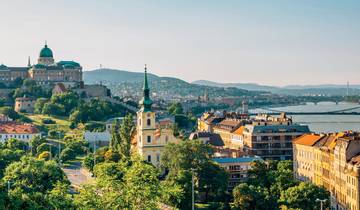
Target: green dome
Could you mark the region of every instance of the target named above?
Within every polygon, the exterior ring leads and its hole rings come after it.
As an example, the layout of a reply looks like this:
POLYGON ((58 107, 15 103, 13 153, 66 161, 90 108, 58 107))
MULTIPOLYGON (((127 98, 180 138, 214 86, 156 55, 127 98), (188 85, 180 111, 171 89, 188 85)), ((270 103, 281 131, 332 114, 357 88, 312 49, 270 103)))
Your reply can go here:
POLYGON ((40 56, 38 57, 46 57, 53 58, 53 53, 51 49, 49 48, 48 47, 46 43, 43 49, 42 47, 42 50, 40 52, 40 56))

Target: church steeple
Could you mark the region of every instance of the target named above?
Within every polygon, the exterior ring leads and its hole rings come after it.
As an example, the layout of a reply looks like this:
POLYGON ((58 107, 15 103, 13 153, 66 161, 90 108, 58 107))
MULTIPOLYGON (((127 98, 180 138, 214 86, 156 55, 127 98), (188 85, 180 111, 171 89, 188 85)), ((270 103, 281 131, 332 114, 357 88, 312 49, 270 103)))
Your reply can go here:
POLYGON ((151 99, 150 98, 150 91, 148 83, 147 72, 147 67, 145 63, 144 83, 143 90, 143 98, 140 102, 141 106, 142 106, 142 110, 146 112, 151 111, 151 107, 153 103, 151 99))

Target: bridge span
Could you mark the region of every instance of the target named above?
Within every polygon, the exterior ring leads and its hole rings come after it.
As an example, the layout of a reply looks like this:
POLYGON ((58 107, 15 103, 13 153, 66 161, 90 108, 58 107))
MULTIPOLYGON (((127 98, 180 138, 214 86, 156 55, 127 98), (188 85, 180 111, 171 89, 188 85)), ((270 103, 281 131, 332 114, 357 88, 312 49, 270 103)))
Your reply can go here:
MULTIPOLYGON (((266 111, 265 112, 265 113, 271 115, 278 115, 285 112, 286 114, 291 115, 360 115, 360 106, 356 106, 358 107, 354 107, 338 110, 329 111, 319 112, 298 112, 288 111, 290 112, 285 111, 268 108, 260 108, 266 111), (357 110, 359 111, 354 111, 357 110)), ((256 115, 262 112, 257 112, 255 113, 250 113, 250 115, 256 115)))

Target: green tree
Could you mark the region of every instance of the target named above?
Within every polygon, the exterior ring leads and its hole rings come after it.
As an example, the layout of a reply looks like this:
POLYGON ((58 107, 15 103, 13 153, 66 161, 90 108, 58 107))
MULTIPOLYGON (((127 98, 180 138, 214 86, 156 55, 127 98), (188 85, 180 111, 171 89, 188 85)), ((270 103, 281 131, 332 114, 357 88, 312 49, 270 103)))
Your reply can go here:
POLYGON ((120 126, 120 134, 121 144, 118 145, 120 154, 121 157, 125 159, 130 159, 131 140, 135 129, 135 124, 134 126, 133 118, 131 114, 129 114, 125 116, 120 126))
POLYGON ((51 156, 51 153, 47 151, 45 151, 43 152, 38 155, 38 159, 46 160, 50 160, 51 156))
POLYGON ((49 203, 53 209, 75 209, 75 205, 74 205, 72 196, 68 193, 69 188, 69 184, 65 183, 57 182, 52 190, 47 194, 46 198, 49 203))
POLYGON ((204 197, 205 201, 222 201, 225 199, 225 195, 227 190, 228 184, 227 179, 228 181, 228 175, 226 171, 217 164, 215 162, 209 161, 202 165, 202 166, 198 173, 199 178, 200 178, 198 183, 199 187, 199 191, 204 193, 204 197))
POLYGON ((93 171, 96 175, 96 186, 85 186, 78 195, 75 195, 75 202, 78 208, 83 209, 159 209, 159 204, 165 193, 172 193, 173 195, 180 191, 177 189, 171 189, 171 186, 165 188, 158 179, 159 171, 153 166, 140 160, 140 158, 133 158, 130 163, 121 161, 117 163, 111 162, 98 164, 93 171))
POLYGON ((78 155, 83 155, 87 152, 89 144, 85 141, 84 140, 72 139, 68 139, 67 141, 66 139, 65 148, 73 149, 72 150, 78 155))
POLYGON ((32 156, 33 155, 39 154, 37 152, 37 147, 42 144, 45 143, 46 143, 46 139, 44 138, 42 138, 38 136, 34 136, 34 137, 30 139, 29 144, 32 156))
POLYGON ((118 121, 115 120, 112 125, 111 136, 111 137, 110 141, 109 146, 112 151, 119 151, 119 149, 121 142, 120 131, 119 133, 120 126, 118 122, 118 121))
POLYGON ((20 161, 11 163, 6 169, 5 174, 3 179, 5 182, 9 181, 12 185, 12 190, 19 189, 27 193, 41 192, 45 192, 54 188, 55 184, 59 181, 65 183, 69 183, 64 173, 60 167, 53 161, 49 161, 39 160, 32 157, 23 156, 20 161))
POLYGON ((19 161, 22 156, 26 154, 25 153, 23 150, 17 150, 5 148, 6 149, 0 149, 0 178, 2 177, 4 173, 7 166, 14 162, 19 161))
POLYGON ((310 183, 306 183, 302 182, 298 185, 293 187, 291 187, 281 193, 280 202, 282 205, 287 207, 287 208, 307 210, 320 209, 320 205, 319 202, 316 202, 316 199, 326 199, 327 201, 325 204, 324 208, 326 208, 330 207, 329 204, 329 200, 330 194, 324 188, 316 186, 310 183))
POLYGON ((232 209, 237 210, 237 209, 242 210, 262 210, 277 209, 277 208, 271 205, 269 205, 268 192, 267 190, 259 186, 255 186, 246 184, 247 183, 242 183, 234 188, 233 193, 234 200, 232 204, 231 203, 232 209))
POLYGON ((72 160, 76 158, 76 151, 70 148, 67 147, 63 149, 60 154, 60 158, 62 162, 66 162, 70 160, 72 160))
POLYGON ((190 208, 189 204, 191 203, 191 174, 193 170, 196 183, 195 189, 200 193, 205 194, 205 198, 204 202, 208 202, 217 199, 223 199, 226 191, 227 183, 227 176, 226 172, 211 160, 212 149, 209 145, 203 144, 201 141, 188 140, 180 142, 179 144, 168 144, 166 147, 161 159, 161 163, 162 167, 166 168, 169 172, 166 178, 166 182, 178 185, 185 192, 180 204, 175 206, 184 209, 190 208))
POLYGON ((37 114, 42 114, 42 111, 44 106, 48 101, 48 99, 46 98, 38 98, 35 103, 34 106, 34 112, 37 114))
POLYGON ((58 116, 64 116, 65 112, 66 114, 64 106, 59 104, 54 104, 50 102, 46 102, 48 103, 45 103, 42 110, 42 114, 58 116))
POLYGON ((94 167, 94 156, 92 153, 88 155, 83 159, 82 164, 82 166, 86 168, 87 169, 92 172, 94 167))
POLYGON ((63 93, 59 94, 52 95, 51 100, 50 98, 51 103, 56 104, 62 105, 64 107, 65 113, 71 113, 72 110, 79 105, 80 100, 78 95, 75 93, 70 91, 70 92, 63 93))
POLYGON ((39 155, 44 152, 52 152, 50 153, 54 156, 56 154, 57 150, 57 148, 51 144, 49 143, 43 142, 45 143, 41 143, 38 147, 37 145, 36 152, 35 154, 39 155))
POLYGON ((20 114, 15 111, 14 110, 12 107, 4 106, 6 107, 0 107, 0 113, 6 116, 7 116, 12 119, 15 120, 19 119, 21 116, 20 114))
POLYGON ((183 114, 183 109, 181 103, 175 103, 171 104, 168 108, 168 112, 173 115, 179 115, 183 114))
POLYGON ((23 150, 25 151, 27 147, 27 144, 24 142, 14 138, 9 138, 11 139, 6 140, 5 144, 5 148, 16 150, 23 150))

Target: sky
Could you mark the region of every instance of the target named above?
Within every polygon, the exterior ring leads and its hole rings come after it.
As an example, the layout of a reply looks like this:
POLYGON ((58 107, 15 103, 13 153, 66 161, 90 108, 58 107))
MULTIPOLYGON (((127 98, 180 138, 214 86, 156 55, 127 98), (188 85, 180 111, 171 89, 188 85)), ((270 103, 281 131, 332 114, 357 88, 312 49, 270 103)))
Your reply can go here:
POLYGON ((0 0, 0 62, 8 66, 25 66, 29 55, 35 63, 45 40, 53 51, 55 60, 74 60, 81 63, 85 71, 102 67, 135 71, 141 71, 146 62, 150 72, 162 76, 178 77, 190 82, 197 80, 210 80, 220 82, 254 83, 280 86, 291 85, 338 84, 360 84, 360 0, 354 0, 213 0, 95 0, 0 0))

